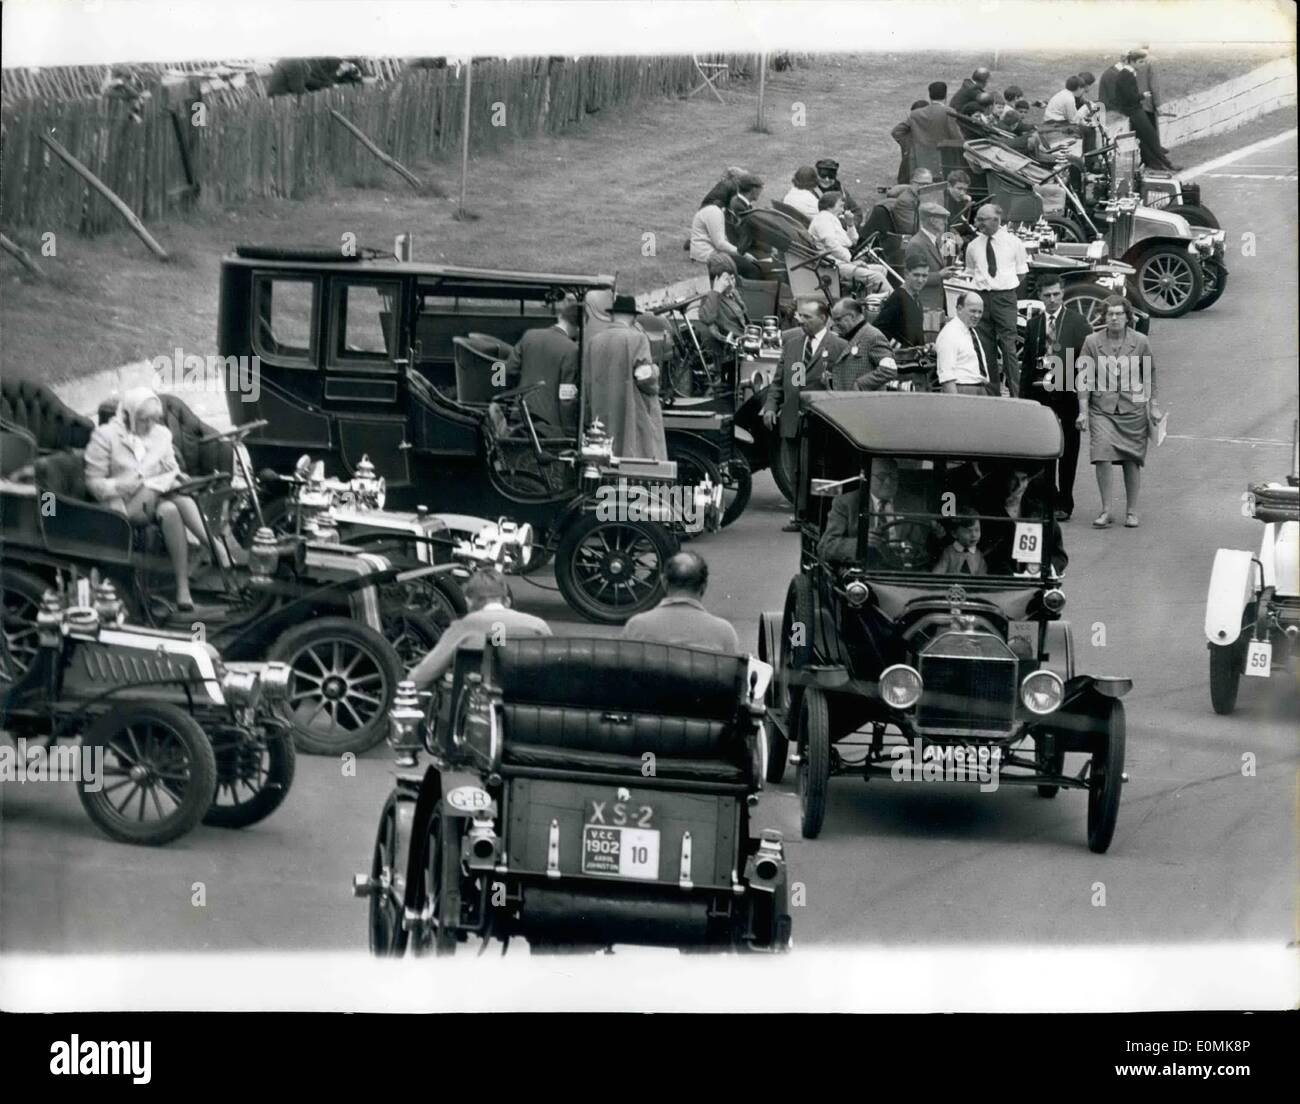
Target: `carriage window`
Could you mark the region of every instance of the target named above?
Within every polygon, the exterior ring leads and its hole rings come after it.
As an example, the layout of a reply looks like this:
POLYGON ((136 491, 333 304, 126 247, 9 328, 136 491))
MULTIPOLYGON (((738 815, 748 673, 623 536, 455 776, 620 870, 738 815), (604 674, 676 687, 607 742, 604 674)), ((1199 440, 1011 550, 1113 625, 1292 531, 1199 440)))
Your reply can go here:
POLYGON ((315 363, 314 332, 316 280, 259 276, 255 280, 254 299, 256 306, 253 340, 254 351, 261 357, 271 362, 311 366, 315 363))
POLYGON ((365 365, 374 367, 390 365, 390 358, 395 346, 393 337, 397 319, 397 304, 400 284, 394 282, 377 284, 355 284, 337 283, 333 286, 330 364, 344 363, 350 370, 365 365))

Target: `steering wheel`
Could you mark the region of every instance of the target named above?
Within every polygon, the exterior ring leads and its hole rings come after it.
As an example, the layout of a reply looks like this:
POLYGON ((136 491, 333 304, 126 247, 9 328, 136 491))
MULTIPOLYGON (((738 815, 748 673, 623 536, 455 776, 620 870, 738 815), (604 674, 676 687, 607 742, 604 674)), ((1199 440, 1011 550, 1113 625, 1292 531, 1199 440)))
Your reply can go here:
POLYGON ((923 524, 908 518, 896 518, 877 529, 879 543, 871 546, 879 555, 885 566, 900 570, 918 570, 927 567, 931 558, 928 545, 929 529, 923 524))
POLYGON ((199 439, 199 443, 204 444, 226 440, 242 439, 251 433, 268 425, 268 421, 264 419, 258 419, 222 432, 203 436, 199 439))
POLYGON ((190 495, 216 485, 222 482, 229 482, 232 478, 231 473, 215 473, 185 481, 160 494, 159 498, 168 498, 180 495, 190 495))

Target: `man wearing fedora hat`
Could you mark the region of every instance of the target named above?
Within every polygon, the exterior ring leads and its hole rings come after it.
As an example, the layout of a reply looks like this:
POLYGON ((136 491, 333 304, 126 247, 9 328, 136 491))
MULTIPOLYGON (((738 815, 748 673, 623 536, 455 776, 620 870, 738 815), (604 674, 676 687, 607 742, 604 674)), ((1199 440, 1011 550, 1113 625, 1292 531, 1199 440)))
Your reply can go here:
POLYGON ((653 360, 647 335, 635 325, 637 307, 633 296, 616 295, 611 308, 611 323, 587 341, 583 362, 583 396, 585 425, 598 418, 612 439, 615 455, 667 461, 668 454, 659 395, 659 369, 653 360))

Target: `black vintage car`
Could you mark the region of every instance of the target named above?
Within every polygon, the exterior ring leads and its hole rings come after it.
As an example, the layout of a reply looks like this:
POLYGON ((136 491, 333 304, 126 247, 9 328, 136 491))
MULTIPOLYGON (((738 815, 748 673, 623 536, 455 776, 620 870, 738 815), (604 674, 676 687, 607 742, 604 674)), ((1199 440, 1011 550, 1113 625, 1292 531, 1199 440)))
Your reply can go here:
POLYGON ((645 944, 702 950, 785 951, 791 942, 787 867, 780 833, 771 829, 752 836, 748 812, 764 782, 764 696, 771 667, 743 657, 635 641, 539 638, 462 649, 434 693, 423 697, 407 682, 391 715, 397 782, 383 809, 369 871, 354 878, 354 894, 368 899, 370 950, 380 956, 454 952, 464 941, 524 937, 533 950, 645 944))
POLYGON ((1023 400, 916 393, 805 393, 801 396, 802 438, 796 511, 802 527, 799 573, 791 580, 784 609, 762 615, 759 657, 775 663, 769 781, 780 781, 791 743, 795 749, 804 836, 815 837, 822 828, 830 776, 843 773, 927 779, 938 769, 945 780, 1032 785, 1046 798, 1064 787, 1088 791, 1088 846, 1101 853, 1110 845, 1120 801, 1125 737, 1122 697, 1131 687, 1130 679, 1076 674, 1060 576, 1067 563, 1043 471, 1061 452, 1060 424, 1046 406, 1023 400), (1078 773, 1066 772, 1066 755, 1087 756, 1078 773))
MULTIPOLYGON (((528 329, 554 325, 557 305, 569 296, 582 304, 593 291, 613 292, 612 277, 497 271, 399 261, 372 253, 347 258, 336 251, 245 246, 223 259, 219 332, 221 356, 258 358, 259 394, 227 394, 232 423, 268 422, 246 441, 256 466, 289 473, 303 451, 323 460, 330 474, 350 478, 365 455, 386 481, 389 508, 409 511, 425 505, 436 511, 508 518, 531 526, 541 556, 555 555, 557 581, 569 605, 591 620, 618 623, 661 598, 660 566, 683 534, 713 530, 720 524, 723 489, 715 482, 687 486, 673 462, 616 458, 584 427, 575 438, 539 431, 534 391, 503 386, 509 347, 528 329), (596 493, 604 488, 622 503, 634 498, 650 504, 642 511, 599 512, 596 493)), ((730 461, 731 418, 710 411, 664 413, 669 446, 703 456, 715 472, 730 461)))
MULTIPOLYGON (((31 642, 44 591, 64 573, 97 570, 113 582, 131 620, 143 626, 178 631, 216 646, 231 661, 278 660, 293 671, 289 696, 282 706, 285 722, 301 750, 326 754, 362 751, 384 738, 386 713, 403 668, 396 647, 386 639, 380 588, 405 576, 381 556, 336 543, 255 533, 247 564, 225 569, 192 565, 191 584, 198 604, 191 612, 178 611, 168 597, 175 581, 156 526, 134 526, 124 515, 94 501, 85 488, 83 451, 93 427, 44 387, 6 379, 0 416, 0 580, 6 633, 31 642)), ((204 495, 232 484, 229 441, 198 436, 188 409, 172 396, 164 397, 164 410, 183 471, 195 476, 167 493, 204 495)), ((435 642, 439 631, 413 612, 402 615, 425 634, 427 646, 435 642)), ((28 650, 13 644, 12 657, 19 665, 29 662, 28 650)), ((423 566, 414 572, 425 575, 438 569, 423 566)))
POLYGON ((266 819, 284 801, 294 777, 296 749, 278 714, 287 697, 290 668, 278 663, 225 663, 214 648, 185 634, 127 624, 123 604, 108 580, 67 578, 43 594, 35 625, 13 622, 6 596, 4 633, 0 638, 0 728, 18 740, 23 753, 38 745, 52 761, 83 764, 77 778, 79 797, 89 817, 110 839, 140 845, 162 845, 180 837, 201 823, 239 829, 266 819))

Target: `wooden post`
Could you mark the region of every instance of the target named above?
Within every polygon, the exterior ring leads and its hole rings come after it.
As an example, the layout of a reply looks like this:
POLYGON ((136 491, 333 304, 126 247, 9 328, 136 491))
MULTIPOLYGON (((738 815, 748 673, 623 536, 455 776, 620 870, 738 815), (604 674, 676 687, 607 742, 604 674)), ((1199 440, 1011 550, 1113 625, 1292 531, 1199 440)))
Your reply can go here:
POLYGON ((471 117, 472 67, 473 61, 472 57, 467 60, 465 72, 464 106, 462 124, 462 138, 461 174, 458 213, 458 218, 465 219, 465 203, 467 184, 470 127, 471 117))
POLYGON ((81 177, 107 199, 110 204, 120 213, 137 235, 160 260, 167 261, 169 256, 126 204, 56 140, 42 133, 40 140, 81 177))
POLYGON ((385 153, 362 131, 336 109, 330 109, 331 116, 342 125, 358 140, 361 145, 388 167, 404 178, 410 185, 418 190, 423 187, 421 181, 413 174, 396 160, 385 153))
POLYGON ((27 251, 5 235, 0 234, 0 248, 15 257, 26 271, 38 279, 42 279, 43 275, 40 269, 35 263, 27 251))
POLYGON ((760 132, 765 131, 764 111, 766 56, 765 52, 760 52, 760 76, 756 128, 760 132))

